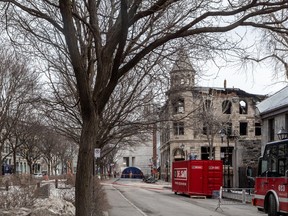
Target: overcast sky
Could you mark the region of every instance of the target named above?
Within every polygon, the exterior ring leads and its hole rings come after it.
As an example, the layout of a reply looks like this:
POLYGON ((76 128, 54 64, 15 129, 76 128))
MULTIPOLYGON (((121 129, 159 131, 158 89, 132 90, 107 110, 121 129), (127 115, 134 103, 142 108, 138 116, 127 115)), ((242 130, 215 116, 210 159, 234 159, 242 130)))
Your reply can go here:
POLYGON ((218 74, 212 71, 213 70, 209 71, 211 75, 200 78, 198 85, 209 87, 224 87, 224 81, 226 78, 226 84, 228 88, 239 88, 249 93, 258 94, 265 94, 271 95, 278 91, 287 85, 287 82, 283 82, 284 78, 281 74, 276 78, 275 75, 272 71, 266 69, 266 70, 262 68, 258 68, 252 72, 242 71, 234 72, 228 68, 220 71, 218 74))
MULTIPOLYGON (((221 60, 217 60, 214 62, 223 67, 219 70, 214 64, 209 65, 209 63, 205 65, 205 76, 198 77, 198 85, 210 87, 224 87, 224 81, 226 78, 227 87, 230 88, 234 87, 239 88, 249 93, 271 95, 278 91, 287 85, 287 79, 284 74, 283 69, 281 72, 278 67, 276 72, 272 61, 268 62, 269 61, 258 63, 250 63, 245 65, 244 69, 243 62, 239 62, 240 59, 230 60, 228 55, 227 59, 232 62, 228 63, 222 63, 221 65, 221 60)), ((260 33, 254 29, 249 28, 241 27, 230 33, 232 38, 240 38, 237 36, 241 35, 243 38, 243 47, 248 47, 248 51, 243 54, 250 57, 252 56, 256 56, 260 58, 267 55, 267 54, 263 48, 263 44, 259 42, 263 39, 260 33)))

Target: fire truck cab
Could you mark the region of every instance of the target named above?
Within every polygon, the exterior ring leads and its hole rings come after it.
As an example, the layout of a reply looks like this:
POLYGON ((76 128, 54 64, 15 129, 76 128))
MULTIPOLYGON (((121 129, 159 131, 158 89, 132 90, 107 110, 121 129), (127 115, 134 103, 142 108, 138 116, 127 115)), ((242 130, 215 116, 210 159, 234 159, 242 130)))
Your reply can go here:
POLYGON ((263 155, 259 160, 258 167, 258 174, 255 180, 255 190, 253 199, 252 204, 261 210, 268 214, 268 216, 277 216, 281 214, 288 214, 288 140, 282 140, 280 141, 273 142, 266 144, 265 149, 263 155))

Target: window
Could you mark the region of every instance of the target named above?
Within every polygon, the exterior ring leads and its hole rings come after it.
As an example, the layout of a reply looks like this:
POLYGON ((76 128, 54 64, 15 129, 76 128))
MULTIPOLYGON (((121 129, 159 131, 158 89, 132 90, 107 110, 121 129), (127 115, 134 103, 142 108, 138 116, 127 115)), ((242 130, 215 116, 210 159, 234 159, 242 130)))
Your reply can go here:
POLYGON ((180 113, 184 113, 184 99, 181 98, 173 102, 172 107, 173 105, 173 113, 175 114, 180 113))
POLYGON ((288 129, 288 114, 285 114, 285 129, 288 129))
POLYGON ((212 109, 212 101, 210 100, 205 100, 203 106, 203 110, 206 111, 211 111, 212 109))
POLYGON ((184 122, 174 122, 173 125, 174 131, 174 135, 184 135, 184 122))
POLYGON ((230 136, 232 135, 232 123, 230 122, 226 122, 222 123, 225 135, 229 137, 230 136))
POLYGON ((179 84, 179 76, 176 75, 174 78, 173 82, 173 86, 178 86, 179 84))
POLYGON ((274 129, 275 131, 274 119, 269 119, 268 122, 268 141, 274 141, 274 129))
POLYGON ((123 157, 123 165, 127 167, 131 166, 129 164, 129 157, 123 157))
POLYGON ((278 162, 278 170, 279 176, 285 176, 285 173, 288 167, 288 160, 285 159, 287 158, 281 158, 283 159, 279 159, 278 162))
POLYGON ((220 154, 222 162, 223 160, 223 165, 227 165, 232 166, 232 163, 233 159, 232 161, 233 149, 235 148, 231 147, 221 147, 220 152, 221 150, 220 154))
POLYGON ((231 101, 227 100, 226 100, 222 102, 222 113, 225 114, 231 114, 231 111, 232 105, 231 101))
POLYGON ((8 153, 6 154, 10 153, 10 146, 8 144, 4 144, 4 153, 8 153))
MULTIPOLYGON (((203 147, 201 147, 201 160, 209 160, 210 149, 211 148, 207 146, 207 147, 205 146, 203 147)), ((214 157, 210 160, 214 159, 215 147, 213 147, 212 152, 212 157, 214 157)))
POLYGON ((203 126, 202 130, 202 134, 207 135, 207 126, 203 126))
POLYGON ((288 155, 288 146, 285 142, 285 144, 279 144, 279 151, 278 149, 279 153, 279 157, 287 157, 288 155))
POLYGON ((248 126, 247 122, 240 122, 240 135, 247 135, 247 126, 248 126))
POLYGON ((248 112, 247 102, 243 100, 240 100, 239 105, 239 114, 247 114, 248 112))
POLYGON ((259 175, 269 177, 276 177, 283 176, 287 175, 286 171, 288 170, 288 162, 287 158, 288 154, 288 144, 286 141, 285 143, 277 144, 272 144, 266 145, 264 153, 263 158, 260 165, 261 165, 259 175))
POLYGON ((261 136, 261 124, 259 123, 255 123, 255 136, 261 136))
POLYGON ((187 76, 186 84, 189 85, 190 85, 190 81, 191 77, 189 73, 187 76))

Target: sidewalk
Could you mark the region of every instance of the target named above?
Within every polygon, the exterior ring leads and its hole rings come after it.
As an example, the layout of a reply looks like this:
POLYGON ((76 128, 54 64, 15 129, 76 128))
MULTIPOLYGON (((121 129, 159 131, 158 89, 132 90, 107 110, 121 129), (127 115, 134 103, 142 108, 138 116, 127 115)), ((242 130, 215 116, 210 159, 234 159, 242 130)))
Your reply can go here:
POLYGON ((102 185, 104 185, 104 189, 105 189, 110 208, 108 212, 104 212, 104 216, 111 216, 115 215, 120 216, 143 216, 137 209, 137 207, 123 196, 119 191, 112 188, 112 184, 117 184, 118 178, 114 179, 113 178, 111 179, 102 181, 102 185))

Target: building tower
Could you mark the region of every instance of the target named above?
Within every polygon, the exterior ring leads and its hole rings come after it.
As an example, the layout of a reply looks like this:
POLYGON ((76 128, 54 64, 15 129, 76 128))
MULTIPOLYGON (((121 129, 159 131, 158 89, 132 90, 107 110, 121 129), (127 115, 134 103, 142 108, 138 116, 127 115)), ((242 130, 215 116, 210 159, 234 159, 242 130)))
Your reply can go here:
POLYGON ((171 94, 172 92, 173 91, 182 91, 188 88, 194 87, 195 83, 195 71, 193 68, 188 56, 187 52, 182 48, 179 52, 176 60, 170 73, 170 79, 171 83, 170 88, 171 94))

